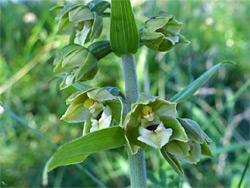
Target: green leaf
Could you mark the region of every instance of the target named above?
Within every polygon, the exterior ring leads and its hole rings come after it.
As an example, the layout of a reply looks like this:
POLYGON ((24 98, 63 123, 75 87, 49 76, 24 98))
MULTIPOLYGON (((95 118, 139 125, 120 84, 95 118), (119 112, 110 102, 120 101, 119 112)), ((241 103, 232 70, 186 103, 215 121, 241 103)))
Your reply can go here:
POLYGON ((230 64, 234 64, 233 62, 225 60, 218 64, 214 66, 210 69, 204 73, 198 78, 181 91, 175 95, 175 96, 170 99, 170 101, 175 102, 177 103, 182 102, 191 97, 199 88, 203 86, 210 77, 224 64, 228 63, 230 64))
POLYGON ((82 162, 84 160, 91 154, 102 151, 116 148, 124 146, 125 144, 124 130, 120 127, 116 126, 118 127, 113 127, 104 129, 90 133, 86 135, 76 139, 60 147, 49 160, 44 168, 43 179, 44 184, 48 183, 47 182, 47 173, 55 168, 60 166, 65 165, 73 164, 82 162))
POLYGON ((134 16, 131 5, 130 0, 111 0, 111 18, 110 39, 113 52, 118 56, 121 56, 127 54, 135 54, 139 46, 139 37, 137 28, 134 16))
POLYGON ((183 171, 181 166, 179 162, 174 156, 167 152, 166 148, 164 146, 161 150, 161 152, 163 156, 166 160, 178 174, 182 177, 183 177, 183 171))

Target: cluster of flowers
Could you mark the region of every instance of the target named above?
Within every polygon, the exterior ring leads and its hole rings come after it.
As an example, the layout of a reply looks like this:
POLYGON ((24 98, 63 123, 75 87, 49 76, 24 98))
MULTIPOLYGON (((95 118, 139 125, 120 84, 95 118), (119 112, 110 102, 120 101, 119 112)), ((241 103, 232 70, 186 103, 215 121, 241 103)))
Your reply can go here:
POLYGON ((132 105, 132 109, 127 115, 124 122, 122 122, 123 106, 124 106, 122 97, 118 95, 114 96, 109 92, 109 88, 90 88, 76 93, 69 97, 66 101, 70 105, 61 119, 71 123, 81 122, 85 121, 84 134, 112 126, 121 125, 125 130, 125 135, 127 140, 127 144, 132 154, 137 153, 138 149, 144 149, 148 145, 156 148, 163 149, 175 158, 183 161, 195 164, 200 160, 201 155, 212 156, 208 144, 211 140, 201 129, 199 125, 195 121, 188 119, 176 118, 176 103, 170 102, 157 97, 152 96, 142 93, 140 97, 136 103, 132 105))
MULTIPOLYGON (((73 37, 74 41, 73 43, 66 46, 59 52, 53 63, 55 67, 54 70, 55 73, 63 75, 64 79, 61 84, 60 88, 64 89, 76 82, 80 82, 93 79, 98 70, 97 64, 99 59, 97 54, 95 54, 88 48, 83 47, 85 44, 92 41, 100 36, 103 26, 103 20, 102 15, 106 9, 110 7, 110 2, 99 0, 101 1, 92 1, 86 5, 81 5, 72 3, 58 8, 62 9, 56 18, 58 20, 57 35, 67 35, 73 37)), ((174 16, 162 11, 160 11, 144 23, 146 25, 139 30, 140 36, 140 42, 153 50, 167 52, 175 46, 179 44, 187 44, 190 42, 184 38, 180 33, 182 23, 177 21, 174 16)), ((102 57, 111 52, 111 50, 107 50, 106 47, 101 46, 99 53, 104 54, 102 57)), ((110 45, 108 48, 111 49, 110 45)))

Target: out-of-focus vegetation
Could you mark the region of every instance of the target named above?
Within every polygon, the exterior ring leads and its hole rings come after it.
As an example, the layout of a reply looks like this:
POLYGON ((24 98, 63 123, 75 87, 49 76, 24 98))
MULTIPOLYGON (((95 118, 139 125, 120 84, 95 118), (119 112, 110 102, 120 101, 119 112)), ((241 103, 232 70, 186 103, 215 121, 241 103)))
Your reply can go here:
MULTIPOLYGON (((168 53, 156 53, 142 46, 136 55, 138 75, 140 90, 168 99, 213 65, 224 59, 229 59, 237 63, 236 67, 226 65, 189 101, 179 104, 177 108, 180 116, 196 120, 213 140, 210 145, 214 153, 214 157, 210 159, 206 158, 196 165, 183 164, 185 175, 185 179, 180 179, 158 152, 152 148, 148 147, 146 153, 148 183, 149 187, 237 187, 249 157, 249 119, 250 109, 249 102, 250 70, 249 60, 250 5, 248 1, 163 1, 133 1, 135 15, 138 27, 143 26, 143 22, 153 14, 161 9, 175 15, 177 19, 183 22, 182 34, 192 43, 188 46, 180 46, 168 53)), ((58 119, 66 109, 65 99, 77 89, 71 87, 65 90, 59 91, 60 78, 56 78, 52 71, 52 63, 56 54, 67 42, 67 37, 55 36, 55 32, 57 24, 54 18, 57 13, 48 11, 53 6, 63 4, 63 1, 24 1, 17 3, 0 1, 0 9, 1 54, 0 59, 0 103, 10 110, 4 110, 0 105, 0 138, 1 142, 0 155, 1 170, 0 175, 3 188, 5 183, 14 187, 37 187, 41 186, 42 171, 46 161, 56 149, 48 142, 37 134, 43 134, 57 146, 82 135, 82 124, 69 124, 58 119)), ((88 157, 82 165, 61 167, 50 173, 50 187, 94 187, 103 185, 117 187, 129 186, 129 176, 127 154, 125 150, 121 149, 98 153, 88 157)), ((86 83, 98 86, 115 86, 124 91, 124 86, 120 59, 111 54, 99 61, 99 70, 95 79, 86 83)), ((109 19, 105 18, 105 28, 102 34, 102 39, 108 39, 109 33, 109 19)), ((250 185, 248 168, 241 186, 246 188, 250 185)))

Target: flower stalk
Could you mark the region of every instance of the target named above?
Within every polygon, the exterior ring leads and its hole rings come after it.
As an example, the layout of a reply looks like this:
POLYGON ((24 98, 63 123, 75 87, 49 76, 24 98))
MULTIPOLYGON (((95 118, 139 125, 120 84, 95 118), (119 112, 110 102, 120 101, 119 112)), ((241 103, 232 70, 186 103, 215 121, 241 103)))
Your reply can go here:
MULTIPOLYGON (((124 55, 120 58, 122 59, 122 64, 124 77, 125 85, 126 101, 125 116, 131 109, 131 105, 136 102, 139 96, 139 91, 137 78, 136 69, 136 64, 134 55, 124 55)), ((135 155, 131 155, 128 149, 128 155, 130 167, 130 176, 131 186, 132 188, 137 187, 147 187, 146 180, 146 173, 145 156, 144 151, 140 149, 139 150, 135 155)))

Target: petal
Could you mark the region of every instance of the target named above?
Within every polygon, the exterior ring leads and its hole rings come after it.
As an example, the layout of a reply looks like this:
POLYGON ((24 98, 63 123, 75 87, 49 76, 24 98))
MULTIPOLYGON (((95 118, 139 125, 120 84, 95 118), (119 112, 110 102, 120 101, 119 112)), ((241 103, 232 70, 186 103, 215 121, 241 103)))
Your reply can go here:
POLYGON ((177 104, 176 103, 167 101, 158 97, 157 98, 152 104, 152 106, 160 117, 171 117, 175 118, 177 113, 176 106, 177 104))
POLYGON ((107 89, 103 88, 97 88, 93 90, 88 92, 87 94, 89 98, 93 99, 97 101, 102 102, 110 100, 117 100, 113 95, 109 93, 107 89))
POLYGON ((56 32, 57 35, 71 35, 74 28, 74 24, 73 23, 69 21, 67 14, 66 16, 63 16, 59 21, 58 26, 56 32))
POLYGON ((169 117, 163 117, 163 118, 161 117, 160 119, 163 123, 166 128, 171 128, 173 131, 173 133, 170 139, 171 141, 174 140, 178 140, 184 142, 188 142, 189 140, 186 133, 184 129, 181 125, 175 118, 169 117))
POLYGON ((190 143, 191 151, 190 149, 189 155, 188 157, 184 157, 178 156, 176 157, 183 161, 186 162, 193 164, 195 164, 200 161, 201 153, 201 147, 199 143, 193 142, 194 143, 190 143))
POLYGON ((76 23, 77 22, 81 22, 86 20, 90 20, 94 18, 93 15, 93 14, 90 9, 86 6, 81 6, 79 7, 78 7, 70 11, 69 12, 69 20, 76 23))
POLYGON ((167 152, 168 152, 174 155, 178 155, 183 157, 187 157, 189 155, 190 147, 188 143, 180 142, 182 141, 178 141, 174 140, 176 141, 171 141, 164 146, 166 148, 167 152))
POLYGON ((88 98, 87 93, 88 92, 96 89, 98 88, 86 88, 73 94, 71 96, 66 99, 66 103, 68 104, 75 103, 82 103, 88 98))
POLYGON ((70 123, 74 123, 83 122, 87 120, 91 117, 91 115, 88 109, 83 106, 85 105, 81 104, 71 104, 68 108, 64 115, 61 117, 61 121, 62 120, 66 121, 70 123))
POLYGON ((139 140, 147 144, 156 148, 162 148, 167 142, 168 144, 169 139, 172 134, 172 129, 167 129, 163 126, 162 122, 157 128, 155 131, 151 131, 146 129, 142 127, 139 128, 139 133, 140 131, 141 136, 138 137, 138 141, 139 140))
POLYGON ((110 109, 109 108, 105 108, 104 112, 103 112, 101 117, 99 121, 99 129, 107 128, 111 126, 112 118, 111 112, 112 113, 110 109))

